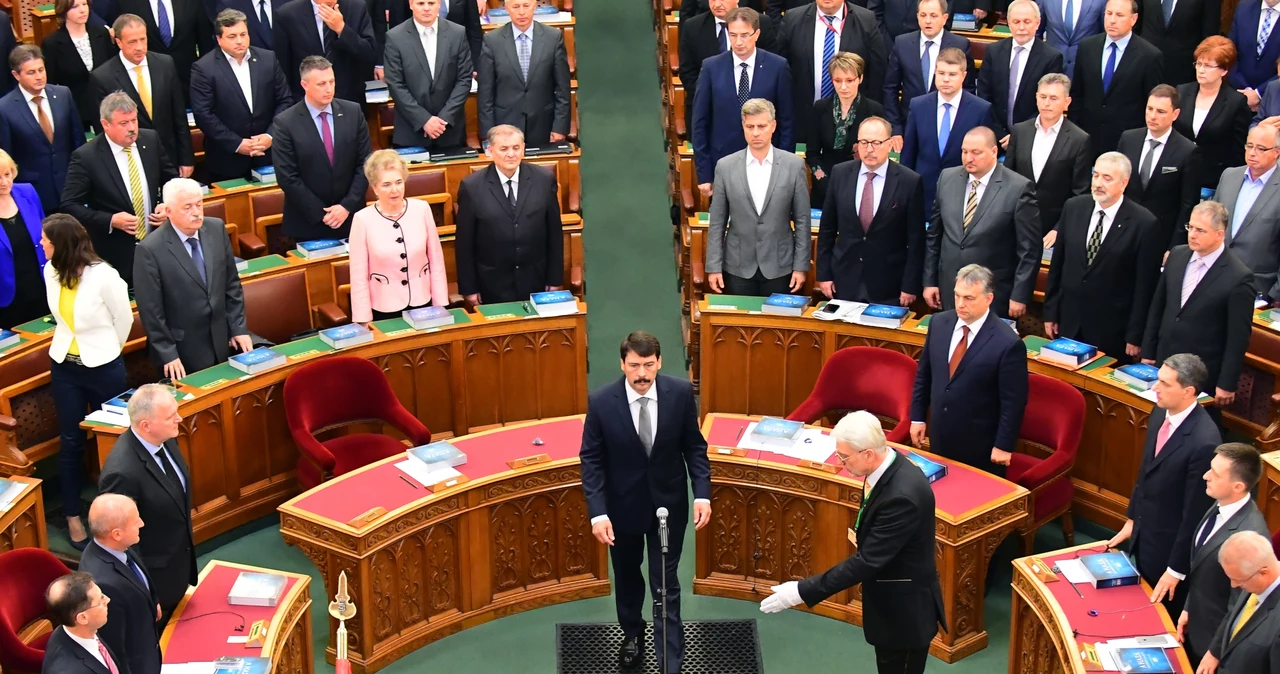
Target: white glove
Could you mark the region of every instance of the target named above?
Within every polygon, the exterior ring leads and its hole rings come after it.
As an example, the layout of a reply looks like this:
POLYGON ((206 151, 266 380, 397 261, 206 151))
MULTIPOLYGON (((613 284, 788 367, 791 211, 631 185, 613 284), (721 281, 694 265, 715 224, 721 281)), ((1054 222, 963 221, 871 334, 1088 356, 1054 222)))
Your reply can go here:
POLYGON ((775 593, 761 601, 761 611, 765 613, 777 613, 801 604, 803 600, 799 594, 797 581, 790 581, 770 588, 775 593))

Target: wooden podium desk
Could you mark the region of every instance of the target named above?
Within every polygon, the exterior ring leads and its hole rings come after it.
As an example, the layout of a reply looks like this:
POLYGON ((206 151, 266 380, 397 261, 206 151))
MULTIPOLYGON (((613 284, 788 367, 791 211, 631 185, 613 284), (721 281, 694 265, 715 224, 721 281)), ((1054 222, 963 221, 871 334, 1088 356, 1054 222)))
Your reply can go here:
MULTIPOLYGON (((838 474, 798 466, 794 458, 751 451, 744 457, 722 454, 716 448, 735 446, 752 417, 728 414, 708 414, 702 430, 708 441, 712 484, 712 522, 698 532, 694 593, 760 602, 770 586, 820 573, 854 553, 846 532, 854 526, 862 496, 862 481, 841 468, 838 474)), ((933 484, 936 501, 937 562, 947 620, 948 633, 938 633, 930 647, 930 653, 948 664, 986 648, 988 638, 983 619, 984 586, 990 557, 1003 539, 1018 528, 1028 515, 1029 491, 980 470, 926 453, 921 454, 948 466, 949 476, 933 484)), ((861 626, 861 587, 839 593, 808 611, 861 626)), ((827 458, 827 464, 839 464, 835 458, 827 458)))
POLYGON ((47 550, 48 544, 43 505, 41 480, 30 477, 8 477, 4 479, 27 484, 8 509, 0 510, 0 554, 13 549, 28 547, 36 547, 47 550))
MULTIPOLYGON (((179 446, 191 470, 194 534, 197 543, 274 511, 277 506, 298 493, 296 466, 299 454, 285 419, 283 388, 287 376, 303 364, 332 355, 352 355, 372 361, 384 371, 398 400, 431 430, 435 438, 446 438, 509 422, 581 413, 586 410, 586 305, 579 302, 580 314, 559 317, 491 318, 454 309, 459 322, 444 329, 413 331, 400 319, 375 323, 375 341, 335 352, 316 336, 275 347, 289 358, 288 364, 250 377, 224 363, 183 379, 179 389, 195 397, 180 402, 179 446)), ((82 426, 93 429, 99 461, 104 461, 124 427, 82 426)))
POLYGON ((165 665, 193 662, 211 662, 222 656, 270 657, 272 674, 310 674, 314 673, 310 607, 309 576, 215 560, 208 563, 200 573, 197 585, 188 589, 165 629, 160 640, 165 665), (241 571, 281 574, 288 578, 285 592, 275 607, 230 605, 226 597, 241 571), (269 620, 265 643, 255 648, 227 642, 229 636, 247 636, 250 626, 257 620, 269 620), (235 631, 241 624, 244 630, 235 631))
POLYGON ((1257 498, 1258 507, 1265 516, 1270 532, 1280 530, 1280 449, 1263 454, 1263 476, 1259 483, 1257 498))
MULTIPOLYGON (((1012 603, 1008 668, 1008 674, 1082 674, 1086 672, 1080 653, 1081 644, 1135 636, 1148 636, 1166 633, 1176 636, 1176 628, 1162 604, 1150 604, 1151 587, 1144 581, 1140 585, 1096 590, 1088 584, 1076 584, 1083 598, 1071 589, 1070 585, 1059 573, 1057 582, 1042 582, 1032 570, 1038 559, 1050 567, 1059 560, 1102 550, 1103 543, 1095 543, 1013 560, 1012 603), (1091 609, 1099 610, 1099 616, 1088 616, 1091 609)), ((1194 673, 1183 648, 1179 647, 1165 651, 1180 674, 1194 673)))
MULTIPOLYGON (((452 440, 468 457, 467 463, 456 468, 470 480, 432 492, 395 467, 405 456, 392 457, 324 483, 279 507, 284 541, 301 549, 321 571, 328 597, 335 593, 339 572, 346 571, 349 591, 360 612, 348 623, 350 664, 357 674, 374 672, 424 645, 464 629, 517 612, 578 599, 609 595, 608 549, 594 540, 582 488, 578 460, 584 417, 580 415, 510 425, 452 440), (506 462, 545 453, 550 461, 513 470, 506 462), (349 523, 377 507, 386 513, 358 526, 349 523)), ((333 663, 335 624, 331 624, 326 658, 333 663)))

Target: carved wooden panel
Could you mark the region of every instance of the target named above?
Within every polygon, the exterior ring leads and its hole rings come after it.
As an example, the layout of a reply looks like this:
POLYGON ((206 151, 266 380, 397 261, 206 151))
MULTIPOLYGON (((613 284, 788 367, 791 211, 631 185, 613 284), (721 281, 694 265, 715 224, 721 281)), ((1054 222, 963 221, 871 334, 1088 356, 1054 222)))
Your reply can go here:
POLYGON ((40 547, 40 524, 36 509, 32 507, 18 514, 14 520, 7 526, 0 528, 0 553, 19 548, 30 547, 40 547))
POLYGON ((441 614, 457 612, 460 607, 461 542, 459 537, 461 528, 457 520, 451 519, 418 531, 375 553, 370 563, 372 604, 366 613, 376 644, 394 637, 402 630, 441 614))
POLYGON ((590 533, 590 524, 580 486, 505 501, 490 507, 490 534, 491 586, 494 598, 556 581, 560 578, 593 573, 590 562, 594 540, 590 533))
POLYGON ((383 370, 398 400, 435 434, 449 433, 456 434, 466 433, 466 429, 454 428, 452 406, 455 393, 451 376, 451 344, 443 343, 409 351, 381 356, 374 361, 383 370))
POLYGON ((836 334, 836 350, 854 346, 867 346, 886 349, 905 354, 913 359, 918 360, 922 347, 914 345, 885 340, 876 339, 857 335, 845 334, 836 334))
MULTIPOLYGON (((184 417, 179 427, 178 443, 190 470, 192 481, 190 492, 194 511, 198 512, 204 508, 213 507, 238 498, 238 489, 233 485, 228 472, 235 463, 235 455, 228 456, 226 438, 221 405, 216 405, 184 417)), ((241 445, 247 451, 256 444, 241 445)))
POLYGON ((813 500, 762 490, 746 490, 731 486, 713 484, 712 501, 721 505, 714 509, 711 524, 711 572, 716 573, 742 575, 779 582, 802 579, 818 570, 813 568, 815 511, 813 500))
POLYGON ((1140 467, 1149 414, 1120 402, 1093 392, 1085 391, 1086 409, 1085 425, 1077 459, 1072 473, 1074 477, 1126 498, 1131 492, 1140 467))
POLYGON ((59 433, 51 386, 47 383, 32 390, 13 397, 11 401, 13 416, 18 423, 15 434, 17 447, 25 450, 46 441, 57 440, 59 433))
POLYGON ((704 409, 721 412, 784 416, 801 403, 812 390, 823 362, 823 332, 816 331, 736 326, 713 326, 710 338, 710 353, 702 353, 702 358, 711 360, 710 382, 701 382, 703 394, 714 399, 704 405, 704 409))
POLYGON ((239 496, 244 496, 274 480, 287 477, 295 471, 298 452, 288 428, 283 401, 283 382, 279 382, 232 399, 232 407, 235 417, 235 436, 238 458, 236 467, 239 485, 239 496), (261 448, 260 451, 249 451, 248 448, 261 448))
POLYGON ((466 381, 475 383, 466 392, 467 420, 472 427, 492 425, 508 421, 569 415, 579 412, 576 388, 586 364, 578 362, 574 332, 570 330, 549 330, 487 337, 464 342, 464 364, 466 381), (484 382, 498 382, 492 387, 478 385, 484 382))

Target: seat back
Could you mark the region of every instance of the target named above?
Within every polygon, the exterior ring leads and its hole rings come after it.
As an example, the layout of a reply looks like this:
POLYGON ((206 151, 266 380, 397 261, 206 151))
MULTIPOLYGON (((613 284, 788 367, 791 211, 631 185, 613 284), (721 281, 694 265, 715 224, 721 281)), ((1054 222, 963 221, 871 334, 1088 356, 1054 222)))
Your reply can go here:
POLYGON ((19 548, 0 554, 0 667, 6 671, 41 672, 44 653, 43 648, 37 648, 23 642, 19 635, 28 625, 46 617, 45 589, 52 581, 71 572, 66 566, 48 551, 38 548, 19 548))
POLYGON ((365 359, 353 356, 337 356, 318 360, 303 366, 287 377, 284 390, 286 413, 290 427, 304 430, 313 435, 353 422, 374 419, 385 419, 389 409, 401 407, 380 367, 365 359))
POLYGON ((249 199, 253 221, 252 231, 267 243, 268 254, 285 254, 295 246, 295 242, 283 234, 281 225, 284 203, 284 195, 282 190, 274 189, 252 194, 249 199))
POLYGON ((293 272, 263 276, 247 280, 242 284, 244 296, 246 321, 250 331, 277 344, 289 341, 289 337, 313 329, 312 315, 305 269, 300 269, 293 272))
POLYGON ((910 406, 917 365, 913 359, 899 352, 877 347, 856 346, 837 350, 824 365, 812 392, 787 418, 812 423, 825 416, 859 410, 866 410, 879 417, 897 422, 896 427, 885 426, 887 439, 892 442, 904 442, 908 435, 910 422, 910 406))
POLYGON ((1030 373, 1028 377, 1028 395, 1019 437, 1025 443, 1033 443, 1056 455, 1055 462, 1062 461, 1069 465, 1074 462, 1082 434, 1085 412, 1085 402, 1082 394, 1073 386, 1050 376, 1030 373))

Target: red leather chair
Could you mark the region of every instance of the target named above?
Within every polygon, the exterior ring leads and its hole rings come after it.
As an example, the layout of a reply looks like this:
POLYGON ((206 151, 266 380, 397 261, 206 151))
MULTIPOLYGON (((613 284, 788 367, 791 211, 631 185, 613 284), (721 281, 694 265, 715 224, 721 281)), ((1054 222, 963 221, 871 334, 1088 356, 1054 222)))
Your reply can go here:
POLYGON ((430 443, 431 432, 398 401, 380 367, 362 358, 350 356, 338 356, 319 360, 301 367, 286 379, 284 393, 287 420, 291 434, 300 451, 297 467, 299 484, 305 489, 373 462, 405 452, 404 442, 390 436, 374 433, 353 433, 323 441, 318 440, 314 435, 352 423, 379 421, 392 425, 405 435, 415 446, 430 443))
POLYGON ((886 429, 886 439, 891 442, 904 443, 908 441, 910 424, 910 406, 917 365, 913 359, 901 353, 884 348, 856 346, 839 350, 825 363, 812 392, 786 419, 813 423, 825 416, 829 417, 851 411, 866 410, 882 418, 897 420, 896 428, 886 429))
POLYGON ((37 548, 19 548, 0 554, 0 666, 6 674, 10 672, 41 672, 45 647, 49 636, 47 632, 26 644, 19 635, 33 623, 46 617, 45 590, 52 581, 71 572, 66 566, 48 551, 37 548))
POLYGON ((1049 521, 1061 517, 1063 534, 1067 547, 1074 544, 1074 534, 1071 507, 1074 487, 1069 474, 1076 458, 1084 421, 1085 403, 1083 396, 1075 387, 1051 377, 1029 373, 1028 399, 1019 435, 1022 444, 1031 443, 1049 451, 1049 455, 1043 459, 1020 452, 1013 453, 1005 478, 1031 491, 1029 509, 1033 518, 1020 529, 1023 554, 1033 554, 1035 532, 1049 521))

